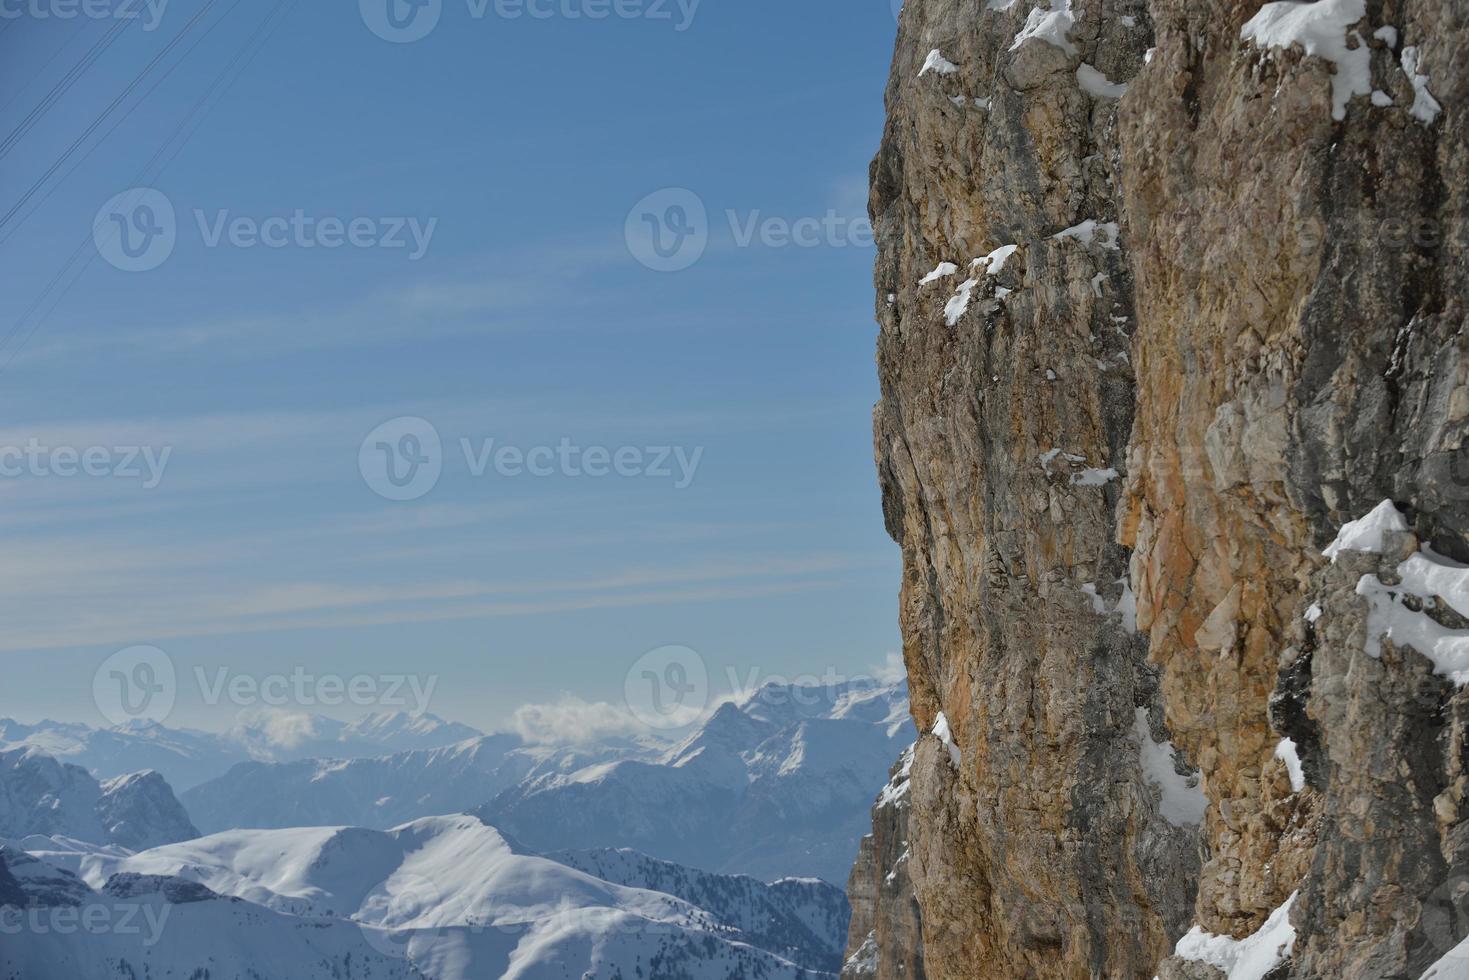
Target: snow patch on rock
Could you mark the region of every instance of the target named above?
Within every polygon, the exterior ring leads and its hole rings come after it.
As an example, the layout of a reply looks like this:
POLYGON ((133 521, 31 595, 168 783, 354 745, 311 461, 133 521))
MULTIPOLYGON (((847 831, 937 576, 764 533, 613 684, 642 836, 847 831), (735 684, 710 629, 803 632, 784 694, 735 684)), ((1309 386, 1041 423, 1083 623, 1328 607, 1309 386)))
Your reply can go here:
POLYGON ((1175 955, 1185 960, 1205 963, 1222 971, 1227 980, 1262 980, 1291 955, 1296 939, 1296 931, 1289 921, 1289 913, 1299 894, 1294 892, 1281 907, 1275 910, 1257 932, 1241 940, 1206 933, 1197 924, 1176 944, 1175 955))
POLYGON ((1077 50, 1067 36, 1080 14, 1073 14, 1071 0, 1051 0, 1049 10, 1038 7, 1032 9, 1022 30, 1016 35, 1009 50, 1016 51, 1028 40, 1037 39, 1060 48, 1069 54, 1075 54, 1077 50))
POLYGON ((1174 747, 1170 741, 1156 742, 1152 738, 1147 709, 1138 707, 1135 711, 1134 736, 1140 747, 1140 761, 1145 778, 1161 790, 1160 814, 1172 825, 1198 827, 1203 821, 1209 803, 1200 787, 1200 777, 1198 773, 1188 776, 1177 773, 1174 747))
POLYGON ((1335 65, 1333 80, 1333 119, 1345 119, 1347 102, 1354 96, 1368 95, 1371 90, 1369 49, 1357 35, 1355 48, 1349 46, 1349 29, 1366 16, 1365 0, 1317 0, 1311 3, 1283 0, 1266 4, 1241 29, 1241 39, 1252 41, 1261 49, 1287 49, 1297 44, 1309 55, 1325 59, 1335 65))
POLYGON ((931 71, 940 75, 948 75, 956 73, 959 69, 957 65, 949 61, 942 55, 941 50, 936 48, 929 53, 917 77, 922 77, 931 71))

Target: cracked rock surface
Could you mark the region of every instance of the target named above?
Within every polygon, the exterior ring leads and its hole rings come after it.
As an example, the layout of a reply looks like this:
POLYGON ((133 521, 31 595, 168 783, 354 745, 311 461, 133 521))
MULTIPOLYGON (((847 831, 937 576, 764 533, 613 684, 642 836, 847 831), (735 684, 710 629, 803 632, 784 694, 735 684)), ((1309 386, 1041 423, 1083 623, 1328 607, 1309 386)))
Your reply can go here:
MULTIPOLYGON (((1465 758, 1466 695, 1412 644, 1380 639, 1360 584, 1370 574, 1389 585, 1403 556, 1425 546, 1448 562, 1469 563, 1469 340, 1464 337, 1469 217, 1464 106, 1469 103, 1469 8, 1456 0, 1320 0, 1315 6, 1172 0, 907 0, 887 91, 888 124, 871 171, 881 397, 873 419, 887 529, 903 551, 901 618, 914 717, 922 733, 909 772, 906 889, 852 891, 864 922, 905 921, 901 902, 916 900, 922 950, 876 948, 876 961, 920 958, 930 978, 1226 978, 1188 936, 1249 941, 1293 897, 1271 978, 1416 979, 1469 934, 1465 758), (1379 554, 1321 555, 1340 528, 1390 499, 1406 525, 1379 554), (1291 48, 1241 36, 1278 13, 1311 23, 1291 48), (1299 790, 1278 748, 1288 738, 1301 764, 1299 790)), ((1410 611, 1452 631, 1469 622, 1432 596, 1410 611)))

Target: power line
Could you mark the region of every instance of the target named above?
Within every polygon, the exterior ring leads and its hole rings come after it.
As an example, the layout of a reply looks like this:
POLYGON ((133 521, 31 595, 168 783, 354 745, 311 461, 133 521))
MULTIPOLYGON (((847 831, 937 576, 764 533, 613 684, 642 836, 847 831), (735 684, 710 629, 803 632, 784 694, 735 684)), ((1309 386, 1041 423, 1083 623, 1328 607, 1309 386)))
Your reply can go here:
POLYGON ((58 180, 54 181, 44 195, 0 236, 0 247, 4 246, 18 231, 31 216, 35 214, 61 185, 86 162, 99 147, 150 97, 215 29, 229 17, 239 5, 242 0, 235 0, 230 8, 201 34, 194 38, 189 46, 149 87, 127 110, 117 117, 103 134, 67 170, 58 180))
MULTIPOLYGON (((71 43, 83 35, 86 24, 85 20, 79 20, 70 36, 66 37, 55 49, 42 67, 35 73, 37 77, 44 76, 51 67, 71 43)), ((19 98, 24 91, 28 82, 17 86, 15 90, 0 106, 0 114, 11 107, 19 98)), ((7 25, 14 22, 7 20, 7 25)), ((4 28, 0 28, 2 34, 4 28)))
MULTIPOLYGON (((215 78, 147 163, 139 170, 130 186, 141 186, 147 180, 156 180, 181 152, 213 107, 206 103, 217 94, 214 104, 218 104, 270 38, 296 0, 277 0, 276 5, 257 27, 245 44, 215 78), (165 161, 169 146, 186 129, 195 113, 199 116, 165 161), (148 171, 157 165, 150 178, 148 171)), ((93 237, 89 232, 56 274, 0 342, 0 351, 4 351, 30 318, 46 303, 47 295, 53 292, 87 251, 93 237)), ((23 350, 86 271, 97 253, 93 250, 68 283, 63 287, 8 354, 0 355, 0 372, 4 371, 23 350)))
POLYGON ((40 121, 49 110, 101 56, 116 40, 129 24, 128 20, 118 20, 112 24, 104 34, 84 55, 80 61, 69 70, 5 138, 0 141, 0 160, 40 121))
POLYGON ((216 5, 217 0, 207 0, 203 6, 165 46, 143 68, 92 122, 27 190, 22 196, 0 219, 0 229, 4 228, 40 188, 105 121, 110 114, 124 101, 216 5))

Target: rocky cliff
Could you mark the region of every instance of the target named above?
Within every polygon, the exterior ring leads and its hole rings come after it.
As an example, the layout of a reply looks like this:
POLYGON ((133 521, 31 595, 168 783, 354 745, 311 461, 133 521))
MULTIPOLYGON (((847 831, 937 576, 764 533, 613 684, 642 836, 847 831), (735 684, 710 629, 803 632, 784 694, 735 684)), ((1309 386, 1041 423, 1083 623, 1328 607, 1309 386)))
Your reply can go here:
POLYGON ((32 835, 69 837, 95 844, 116 844, 135 851, 192 839, 200 836, 163 777, 151 771, 122 776, 100 783, 82 767, 63 763, 34 749, 0 750, 0 837, 18 841, 32 835))
POLYGON ((846 893, 853 909, 848 938, 848 955, 842 973, 843 980, 925 980, 922 958, 921 917, 908 867, 911 855, 908 825, 910 777, 915 748, 909 748, 892 770, 891 778, 872 808, 873 833, 863 838, 846 893))
POLYGON ((1466 168, 1469 8, 1455 0, 1329 0, 1261 5, 1257 0, 907 0, 887 94, 888 122, 872 172, 881 400, 875 412, 876 453, 888 529, 903 551, 901 618, 919 744, 911 764, 908 871, 921 914, 924 967, 931 978, 1418 978, 1469 934, 1463 682, 1469 674, 1469 511, 1466 168))

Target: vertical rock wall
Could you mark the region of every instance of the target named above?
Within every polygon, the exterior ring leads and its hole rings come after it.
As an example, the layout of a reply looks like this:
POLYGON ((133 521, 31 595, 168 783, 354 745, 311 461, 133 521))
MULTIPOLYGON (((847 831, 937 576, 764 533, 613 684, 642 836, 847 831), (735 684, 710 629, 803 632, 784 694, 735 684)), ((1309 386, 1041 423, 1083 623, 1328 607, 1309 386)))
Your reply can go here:
MULTIPOLYGON (((1228 966, 1201 953, 1208 939, 1295 930, 1275 976, 1415 979, 1469 933, 1463 694, 1401 636, 1378 644, 1364 576, 1392 585, 1415 545, 1469 564, 1469 344, 1464 334, 1469 239, 1464 106, 1469 98, 1469 7, 1459 0, 1330 0, 1294 5, 1166 0, 907 0, 887 94, 888 122, 872 174, 882 399, 875 412, 876 453, 888 529, 903 550, 902 624, 915 718, 923 733, 912 763, 909 873, 921 912, 925 968, 933 978, 1224 977, 1228 966), (1322 557, 1339 528, 1389 498, 1405 524, 1379 555, 1322 557), (1277 750, 1288 737, 1301 764, 1299 791, 1277 750)), ((1405 601, 1442 631, 1469 626, 1453 605, 1429 593, 1405 601)))
POLYGON ((1126 551, 1118 545, 1117 511, 1135 398, 1130 350, 1136 325, 1130 267, 1118 229, 1121 182, 1116 99, 1100 93, 1139 72, 1152 37, 1143 0, 1102 15, 1080 1, 1016 45, 1027 10, 996 10, 977 0, 915 0, 905 8, 888 97, 889 119, 873 172, 882 401, 875 412, 876 449, 888 528, 903 550, 902 622, 916 722, 927 733, 942 719, 950 739, 921 739, 912 768, 911 874, 923 915, 924 958, 931 977, 1080 978, 1148 975, 1189 921, 1197 862, 1196 828, 1164 817, 1160 780, 1143 771, 1143 749, 1159 750, 1173 780, 1186 783, 1168 750, 1157 680, 1134 624, 1126 551))

